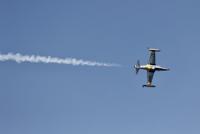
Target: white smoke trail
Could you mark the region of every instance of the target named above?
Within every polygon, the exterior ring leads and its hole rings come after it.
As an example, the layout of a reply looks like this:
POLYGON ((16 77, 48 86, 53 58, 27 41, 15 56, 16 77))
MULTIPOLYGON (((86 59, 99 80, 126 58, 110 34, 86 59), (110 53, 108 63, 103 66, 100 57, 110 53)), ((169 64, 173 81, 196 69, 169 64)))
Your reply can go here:
POLYGON ((85 61, 81 59, 69 58, 62 58, 47 56, 31 55, 23 55, 19 53, 16 54, 10 53, 6 54, 0 54, 0 61, 14 61, 18 63, 26 62, 35 63, 43 63, 60 64, 68 64, 76 66, 92 66, 113 67, 118 67, 121 65, 108 63, 103 63, 92 61, 85 61))

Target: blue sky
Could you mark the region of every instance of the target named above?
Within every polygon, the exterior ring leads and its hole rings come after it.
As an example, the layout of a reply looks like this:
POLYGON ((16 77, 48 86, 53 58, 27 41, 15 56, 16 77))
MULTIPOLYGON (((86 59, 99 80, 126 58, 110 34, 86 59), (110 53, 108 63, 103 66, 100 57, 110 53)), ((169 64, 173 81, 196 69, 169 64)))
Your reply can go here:
POLYGON ((5 62, 0 62, 0 108, 0 133, 9 134, 105 134, 131 134, 135 133, 140 134, 175 134, 179 133, 186 134, 190 133, 195 134, 200 133, 199 82, 199 71, 196 67, 200 66, 199 60, 200 40, 200 32, 199 1, 173 0, 164 1, 156 0, 103 0, 99 1, 93 0, 76 1, 68 0, 37 0, 33 1, 25 0, 0 0, 0 52, 4 54, 9 52, 27 54, 34 54, 46 56, 65 57, 71 57, 102 62, 115 63, 121 64, 124 67, 118 68, 85 67, 81 66, 76 67, 69 65, 18 63, 9 61, 5 62), (139 58, 144 65, 148 59, 147 47, 152 47, 159 48, 163 51, 157 55, 157 63, 164 66, 171 68, 171 72, 156 72, 153 83, 158 86, 153 89, 142 88, 141 85, 146 82, 146 72, 141 71, 137 77, 132 67, 139 58))

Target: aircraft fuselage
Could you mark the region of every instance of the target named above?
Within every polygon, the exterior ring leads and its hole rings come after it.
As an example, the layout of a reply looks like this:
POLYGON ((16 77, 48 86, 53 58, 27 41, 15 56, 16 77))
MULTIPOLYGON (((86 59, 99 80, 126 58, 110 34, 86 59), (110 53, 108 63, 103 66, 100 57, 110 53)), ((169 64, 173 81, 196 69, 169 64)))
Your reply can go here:
POLYGON ((145 65, 141 65, 140 68, 141 69, 149 71, 168 71, 169 69, 170 68, 165 68, 157 65, 153 65, 147 64, 145 65))

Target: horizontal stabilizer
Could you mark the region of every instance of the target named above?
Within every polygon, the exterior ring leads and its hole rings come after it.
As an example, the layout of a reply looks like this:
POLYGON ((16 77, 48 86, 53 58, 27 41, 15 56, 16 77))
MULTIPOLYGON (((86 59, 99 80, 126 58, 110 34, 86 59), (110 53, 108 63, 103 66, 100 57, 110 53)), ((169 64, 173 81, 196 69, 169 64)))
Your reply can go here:
POLYGON ((134 65, 134 66, 136 73, 137 74, 138 74, 140 67, 140 61, 138 60, 136 65, 134 65))

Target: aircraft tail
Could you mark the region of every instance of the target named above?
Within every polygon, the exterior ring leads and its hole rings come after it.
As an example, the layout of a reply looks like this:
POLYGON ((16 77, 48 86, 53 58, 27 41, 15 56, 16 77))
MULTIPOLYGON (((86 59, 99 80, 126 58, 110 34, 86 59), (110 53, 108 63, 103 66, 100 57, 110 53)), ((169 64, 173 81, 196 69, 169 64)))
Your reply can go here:
POLYGON ((138 74, 140 67, 140 62, 141 61, 137 60, 137 63, 134 67, 136 72, 136 74, 138 74))

